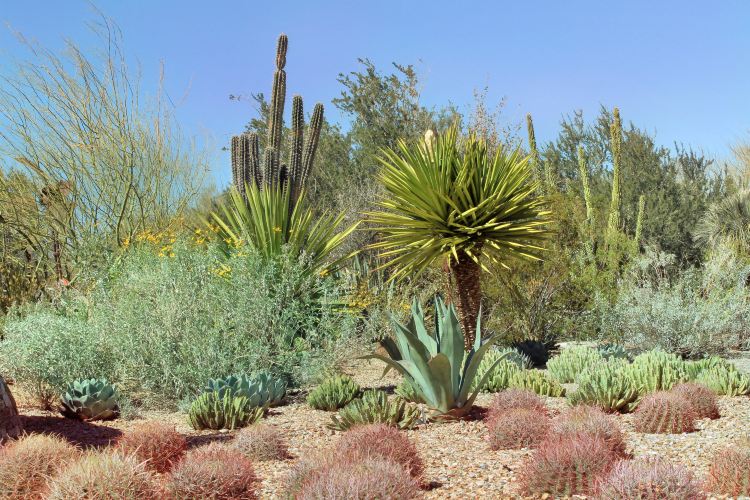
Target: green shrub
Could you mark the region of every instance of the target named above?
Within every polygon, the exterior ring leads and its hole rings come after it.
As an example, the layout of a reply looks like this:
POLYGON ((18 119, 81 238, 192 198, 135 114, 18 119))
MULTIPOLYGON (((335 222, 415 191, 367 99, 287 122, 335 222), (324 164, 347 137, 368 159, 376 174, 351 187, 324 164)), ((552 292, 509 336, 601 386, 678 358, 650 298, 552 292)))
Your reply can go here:
POLYGON ((307 403, 313 408, 326 411, 335 411, 345 406, 360 394, 361 388, 351 378, 345 375, 339 375, 326 380, 308 394, 307 403))
POLYGON ((421 417, 421 412, 416 408, 399 399, 393 401, 389 401, 385 392, 378 390, 368 390, 360 398, 353 400, 340 410, 338 414, 333 416, 329 428, 340 431, 344 431, 359 425, 370 424, 385 424, 397 427, 401 429, 409 429, 417 425, 421 417))
POLYGON ((512 376, 509 383, 509 388, 526 389, 531 391, 539 395, 554 397, 560 397, 565 395, 565 388, 560 385, 560 383, 538 370, 523 370, 512 376))
POLYGON ((602 360, 601 354, 597 351, 588 347, 577 346, 562 350, 560 354, 550 359, 547 364, 548 372, 561 383, 573 383, 583 370, 596 363, 602 360))
POLYGON ((216 391, 202 393, 192 404, 188 413, 188 419, 191 426, 197 430, 209 429, 216 430, 241 428, 254 423, 261 419, 265 412, 265 408, 252 405, 247 397, 228 394, 222 394, 216 391))

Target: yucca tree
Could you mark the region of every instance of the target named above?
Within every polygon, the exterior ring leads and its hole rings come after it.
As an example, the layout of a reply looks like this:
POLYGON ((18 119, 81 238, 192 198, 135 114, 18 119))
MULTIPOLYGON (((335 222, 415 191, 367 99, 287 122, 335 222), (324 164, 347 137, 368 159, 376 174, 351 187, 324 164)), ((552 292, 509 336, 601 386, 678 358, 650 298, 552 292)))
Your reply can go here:
POLYGON ((750 190, 742 190, 712 205, 702 217, 694 232, 694 240, 713 249, 721 244, 727 244, 739 251, 747 253, 750 249, 750 190))
POLYGON ((546 210, 544 200, 536 194, 538 189, 528 157, 518 151, 508 152, 500 147, 491 155, 486 142, 473 136, 460 140, 455 126, 439 137, 428 131, 424 141, 413 146, 401 141, 396 150, 385 149, 380 160, 383 166, 380 178, 387 192, 379 204, 383 210, 368 213, 369 221, 380 234, 380 239, 372 245, 385 260, 384 267, 393 266, 393 280, 420 273, 435 262, 445 262, 454 279, 458 295, 458 308, 465 338, 465 350, 473 347, 481 296, 480 277, 481 270, 488 270, 487 263, 509 268, 510 259, 517 258, 539 260, 540 241, 547 236, 550 212, 546 210))

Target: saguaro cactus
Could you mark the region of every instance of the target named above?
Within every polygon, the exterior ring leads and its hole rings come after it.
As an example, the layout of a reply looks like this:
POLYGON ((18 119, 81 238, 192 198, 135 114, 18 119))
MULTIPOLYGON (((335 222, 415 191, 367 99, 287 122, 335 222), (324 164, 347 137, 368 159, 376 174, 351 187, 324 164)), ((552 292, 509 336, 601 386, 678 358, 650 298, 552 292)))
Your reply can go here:
POLYGON ((21 426, 15 401, 4 379, 0 375, 0 444, 7 440, 17 438, 21 432, 21 426))
POLYGON ((286 54, 289 40, 285 34, 281 34, 278 39, 276 61, 268 120, 266 144, 262 159, 262 168, 258 134, 247 133, 232 137, 231 149, 233 181, 236 188, 245 196, 245 187, 252 184, 260 189, 279 186, 285 190, 290 190, 289 212, 292 212, 302 192, 316 153, 323 121, 323 106, 319 103, 315 105, 309 126, 307 139, 305 143, 303 101, 300 96, 294 96, 292 103, 292 121, 289 160, 289 165, 281 163, 283 126, 283 117, 286 95, 286 54))

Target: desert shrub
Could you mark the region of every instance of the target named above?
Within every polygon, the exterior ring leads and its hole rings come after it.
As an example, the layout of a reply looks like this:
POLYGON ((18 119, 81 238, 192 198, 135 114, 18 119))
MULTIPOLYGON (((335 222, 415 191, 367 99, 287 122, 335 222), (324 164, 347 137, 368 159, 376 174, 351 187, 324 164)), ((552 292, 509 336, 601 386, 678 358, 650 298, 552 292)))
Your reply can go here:
POLYGON ((535 410, 541 413, 547 413, 547 408, 541 397, 531 391, 522 389, 508 389, 495 395, 489 410, 488 419, 503 412, 518 408, 535 410))
POLYGON ((695 380, 720 395, 733 396, 746 395, 750 394, 750 377, 746 374, 738 372, 733 366, 717 366, 703 370, 695 380))
POLYGON ((566 436, 561 439, 550 439, 545 441, 522 466, 520 472, 520 484, 522 493, 526 495, 551 495, 557 497, 577 495, 588 495, 594 492, 598 480, 610 471, 617 459, 615 454, 603 439, 586 434, 579 434, 574 436, 566 436))
POLYGON ((308 405, 318 410, 333 411, 337 410, 345 406, 360 394, 360 387, 349 377, 345 375, 338 375, 327 379, 309 393, 307 400, 308 405))
POLYGON ((360 460, 348 461, 331 461, 316 469, 309 470, 306 474, 299 477, 297 481, 297 490, 289 496, 295 499, 335 499, 372 500, 380 499, 409 500, 419 497, 419 483, 409 475, 408 471, 398 463, 377 456, 370 456, 360 460))
POLYGON ((242 429, 237 433, 231 444, 231 446, 252 461, 259 461, 282 460, 290 457, 287 442, 281 430, 274 426, 262 424, 256 424, 242 429))
POLYGON ((695 383, 683 383, 675 386, 672 390, 672 392, 681 396, 688 400, 692 405, 697 415, 698 419, 708 418, 715 419, 720 417, 716 394, 705 386, 695 383))
POLYGON ((129 500, 135 498, 147 500, 161 500, 164 496, 159 480, 156 475, 134 456, 117 453, 96 453, 92 452, 62 471, 49 481, 49 492, 46 498, 50 500, 68 500, 72 498, 84 500, 129 500))
POLYGON ((694 431, 697 414, 689 400, 678 394, 662 391, 650 394, 642 400, 635 411, 633 420, 636 431, 647 433, 682 433, 694 431))
POLYGON ((577 346, 561 350, 560 354, 551 358, 547 363, 548 372, 561 383, 570 383, 575 382, 577 377, 585 369, 597 363, 602 361, 602 356, 598 351, 592 348, 581 346, 577 346))
POLYGON ((750 496, 750 447, 746 441, 721 450, 712 457, 706 489, 711 492, 734 497, 743 497, 750 496))
POLYGON ((173 426, 157 422, 145 422, 125 431, 117 442, 117 448, 124 453, 134 455, 150 469, 160 473, 168 472, 183 456, 187 448, 187 441, 185 436, 176 431, 173 426))
POLYGON ((540 395, 554 397, 560 397, 565 395, 565 388, 561 386, 559 382, 551 378, 541 371, 540 370, 523 370, 513 375, 510 379, 509 384, 509 388, 526 389, 540 395))
POLYGON ((628 362, 620 360, 612 360, 595 364, 584 370, 578 377, 578 386, 574 392, 568 394, 568 398, 571 404, 576 405, 583 404, 596 406, 607 412, 628 412, 634 407, 639 395, 637 388, 631 379, 624 374, 624 368, 628 362))
POLYGON ((46 484, 47 478, 56 474, 70 463, 78 459, 80 455, 80 451, 63 439, 55 436, 37 435, 29 435, 0 448, 0 498, 7 499, 34 500, 43 498, 43 494, 46 490, 46 484))
POLYGON ((351 317, 329 305, 340 295, 333 278, 307 274, 305 261, 285 256, 272 260, 264 259, 245 247, 227 255, 211 244, 205 247, 180 238, 165 252, 145 242, 135 243, 106 272, 81 279, 90 291, 83 297, 70 292, 52 306, 42 306, 10 318, 5 326, 8 339, 0 343, 0 363, 20 384, 54 386, 59 390, 72 379, 102 375, 118 385, 122 393, 148 406, 174 408, 178 402, 191 400, 206 381, 234 373, 251 373, 267 369, 297 384, 305 383, 337 363, 343 346, 351 341, 347 333, 351 317))
POLYGON ((659 458, 650 459, 624 460, 616 465, 607 477, 600 483, 597 498, 604 500, 701 500, 705 498, 700 482, 696 480, 691 472, 682 465, 673 464, 659 458))
POLYGON ((636 261, 632 270, 621 284, 616 300, 611 304, 604 298, 595 300, 595 314, 600 317, 600 329, 606 339, 624 341, 644 349, 660 349, 689 356, 720 354, 741 345, 750 326, 750 298, 745 279, 749 271, 740 260, 718 251, 702 268, 671 272, 664 272, 664 267, 657 263, 665 258, 652 252, 648 253, 636 261))
POLYGON ((536 409, 514 408, 498 413, 493 413, 486 420, 488 435, 488 442, 492 450, 526 448, 536 446, 545 438, 549 428, 550 420, 547 414, 536 409))
POLYGON ((190 451, 173 469, 166 486, 171 495, 175 498, 182 499, 192 498, 199 499, 228 500, 252 500, 258 497, 257 492, 260 485, 252 464, 242 453, 216 444, 213 444, 190 451))
POLYGON ((417 481, 421 480, 424 470, 424 466, 415 446, 404 433, 391 426, 380 424, 369 424, 355 427, 342 434, 335 447, 334 454, 338 459, 345 462, 362 460, 369 457, 378 457, 401 465, 417 481))
POLYGON ((623 457, 627 455, 626 447, 623 435, 616 417, 605 414, 599 407, 587 406, 578 406, 568 409, 551 421, 550 434, 551 439, 584 434, 602 438, 616 455, 623 457))

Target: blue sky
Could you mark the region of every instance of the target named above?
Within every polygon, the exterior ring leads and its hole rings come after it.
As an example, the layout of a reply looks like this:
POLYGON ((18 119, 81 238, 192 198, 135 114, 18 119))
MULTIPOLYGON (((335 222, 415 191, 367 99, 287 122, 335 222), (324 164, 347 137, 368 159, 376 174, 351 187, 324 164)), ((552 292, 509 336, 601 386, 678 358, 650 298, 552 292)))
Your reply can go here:
MULTIPOLYGON (((309 110, 315 101, 324 102, 329 119, 340 119, 329 101, 340 93, 336 75, 358 69, 357 57, 368 57, 385 70, 392 61, 415 64, 421 76, 423 102, 430 107, 452 103, 466 110, 472 103, 474 90, 488 86, 490 103, 507 97, 506 119, 513 123, 529 112, 534 116, 539 141, 555 137, 561 117, 579 108, 591 118, 601 104, 620 107, 623 117, 656 134, 659 144, 682 142, 718 158, 728 158, 732 144, 750 137, 750 1, 537 1, 454 2, 442 1, 251 1, 100 0, 96 5, 121 26, 128 54, 141 64, 147 85, 153 88, 160 60, 166 64, 167 90, 179 107, 178 115, 185 131, 208 141, 218 184, 228 181, 228 156, 219 148, 248 121, 254 111, 248 104, 229 101, 228 95, 270 90, 276 36, 281 32, 289 34, 288 92, 303 94, 309 110)), ((81 0, 1 0, 0 21, 50 47, 61 47, 65 36, 88 46, 92 40, 85 23, 95 17, 88 2, 81 0)), ((0 60, 24 56, 9 29, 0 30, 0 60)))

